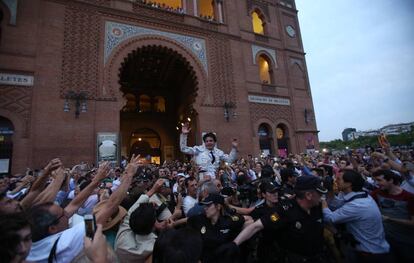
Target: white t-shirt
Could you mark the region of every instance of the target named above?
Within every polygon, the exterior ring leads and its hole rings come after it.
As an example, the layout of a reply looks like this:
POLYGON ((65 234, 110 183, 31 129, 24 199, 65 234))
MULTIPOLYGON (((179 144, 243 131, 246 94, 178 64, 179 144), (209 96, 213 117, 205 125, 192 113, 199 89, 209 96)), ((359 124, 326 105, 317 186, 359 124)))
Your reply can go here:
POLYGON ((56 263, 64 263, 71 262, 82 250, 84 246, 85 228, 84 220, 80 216, 75 214, 70 220, 76 224, 70 228, 63 231, 47 237, 39 241, 33 243, 29 254, 26 260, 36 262, 43 263, 47 263, 50 252, 56 240, 59 238, 57 245, 56 252, 56 263))
POLYGON ((194 198, 188 195, 183 199, 183 209, 186 216, 188 212, 191 208, 195 207, 194 206, 197 202, 198 201, 194 198))

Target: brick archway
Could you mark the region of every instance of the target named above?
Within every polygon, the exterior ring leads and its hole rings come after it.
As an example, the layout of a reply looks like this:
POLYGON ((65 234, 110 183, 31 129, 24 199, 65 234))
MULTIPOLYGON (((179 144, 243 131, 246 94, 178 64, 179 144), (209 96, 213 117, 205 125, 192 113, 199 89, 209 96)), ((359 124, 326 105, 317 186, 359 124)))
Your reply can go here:
POLYGON ((108 59, 108 61, 104 68, 102 77, 103 81, 97 96, 104 100, 116 100, 119 108, 121 108, 123 103, 122 96, 123 95, 120 91, 119 76, 119 69, 127 56, 134 51, 145 46, 158 46, 170 49, 182 56, 189 64, 195 73, 197 80, 197 96, 193 106, 197 111, 204 102, 203 100, 207 97, 211 97, 211 93, 207 88, 207 74, 199 60, 188 50, 180 44, 172 40, 162 36, 154 35, 146 35, 132 38, 124 41, 114 50, 108 59))

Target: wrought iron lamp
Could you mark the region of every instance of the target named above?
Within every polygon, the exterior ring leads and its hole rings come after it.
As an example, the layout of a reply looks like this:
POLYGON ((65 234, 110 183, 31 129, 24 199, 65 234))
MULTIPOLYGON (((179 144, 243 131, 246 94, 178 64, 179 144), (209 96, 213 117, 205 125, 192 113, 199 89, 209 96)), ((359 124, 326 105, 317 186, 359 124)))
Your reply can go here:
POLYGON ((69 101, 71 100, 74 101, 75 105, 75 117, 78 118, 81 112, 83 113, 87 112, 87 102, 86 104, 87 97, 87 93, 82 91, 81 92, 69 91, 65 94, 64 111, 65 112, 69 112, 70 110, 70 105, 69 101))
POLYGON ((223 106, 224 108, 224 117, 228 123, 229 121, 231 116, 235 118, 237 116, 235 110, 234 112, 235 104, 232 102, 225 102, 223 106))

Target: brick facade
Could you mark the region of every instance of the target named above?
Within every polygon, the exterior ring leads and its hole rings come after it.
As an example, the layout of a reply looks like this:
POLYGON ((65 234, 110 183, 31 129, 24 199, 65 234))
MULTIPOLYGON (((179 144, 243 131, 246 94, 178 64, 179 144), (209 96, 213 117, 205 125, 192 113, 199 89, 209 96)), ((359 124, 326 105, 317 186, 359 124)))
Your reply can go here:
POLYGON ((136 128, 152 127, 161 137, 162 146, 174 146, 175 156, 179 158, 177 130, 169 131, 155 120, 133 126, 121 122, 120 112, 125 102, 121 91, 120 70, 125 60, 141 47, 166 48, 185 64, 195 83, 192 88, 179 94, 187 94, 189 102, 197 113, 193 124, 194 136, 190 143, 201 142, 201 132, 213 130, 218 135, 220 147, 227 152, 232 138, 239 138, 241 155, 260 155, 258 128, 262 124, 268 125, 273 141, 272 150, 277 153, 276 129, 280 124, 284 127, 288 138, 289 152, 296 153, 304 151, 311 144, 318 148, 317 131, 304 53, 294 1, 278 0, 215 1, 215 22, 198 17, 193 0, 182 0, 183 14, 147 6, 136 1, 120 0, 44 0, 18 1, 16 8, 2 0, 0 4, 2 12, 0 48, 0 73, 34 76, 34 85, 25 86, 0 82, 0 115, 10 120, 14 124, 12 169, 14 173, 24 171, 25 167, 42 167, 52 157, 61 157, 65 163, 71 164, 81 161, 94 162, 96 157, 96 136, 98 132, 115 132, 124 137, 136 128), (82 92, 86 94, 87 111, 75 119, 73 105, 70 112, 63 112, 65 97, 68 91, 82 92), (260 82, 257 59, 262 54, 270 59, 273 82, 269 84, 260 82), (251 14, 255 10, 261 13, 265 24, 265 35, 253 34, 251 14), (249 96, 289 100, 289 105, 252 101, 249 96), (224 103, 232 105, 228 122, 224 117, 224 103), (288 25, 295 30, 288 35, 288 25), (305 120, 305 108, 308 114, 305 120))

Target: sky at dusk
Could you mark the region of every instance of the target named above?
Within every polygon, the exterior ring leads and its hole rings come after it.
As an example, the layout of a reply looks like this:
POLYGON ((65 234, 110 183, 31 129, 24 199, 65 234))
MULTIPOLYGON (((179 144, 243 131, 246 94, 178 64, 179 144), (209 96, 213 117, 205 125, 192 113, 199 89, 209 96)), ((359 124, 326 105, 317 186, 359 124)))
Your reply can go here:
POLYGON ((316 118, 320 141, 327 141, 340 138, 344 128, 352 127, 358 130, 378 129, 385 125, 406 122, 414 122, 414 0, 296 0, 302 39, 304 47, 316 118))

